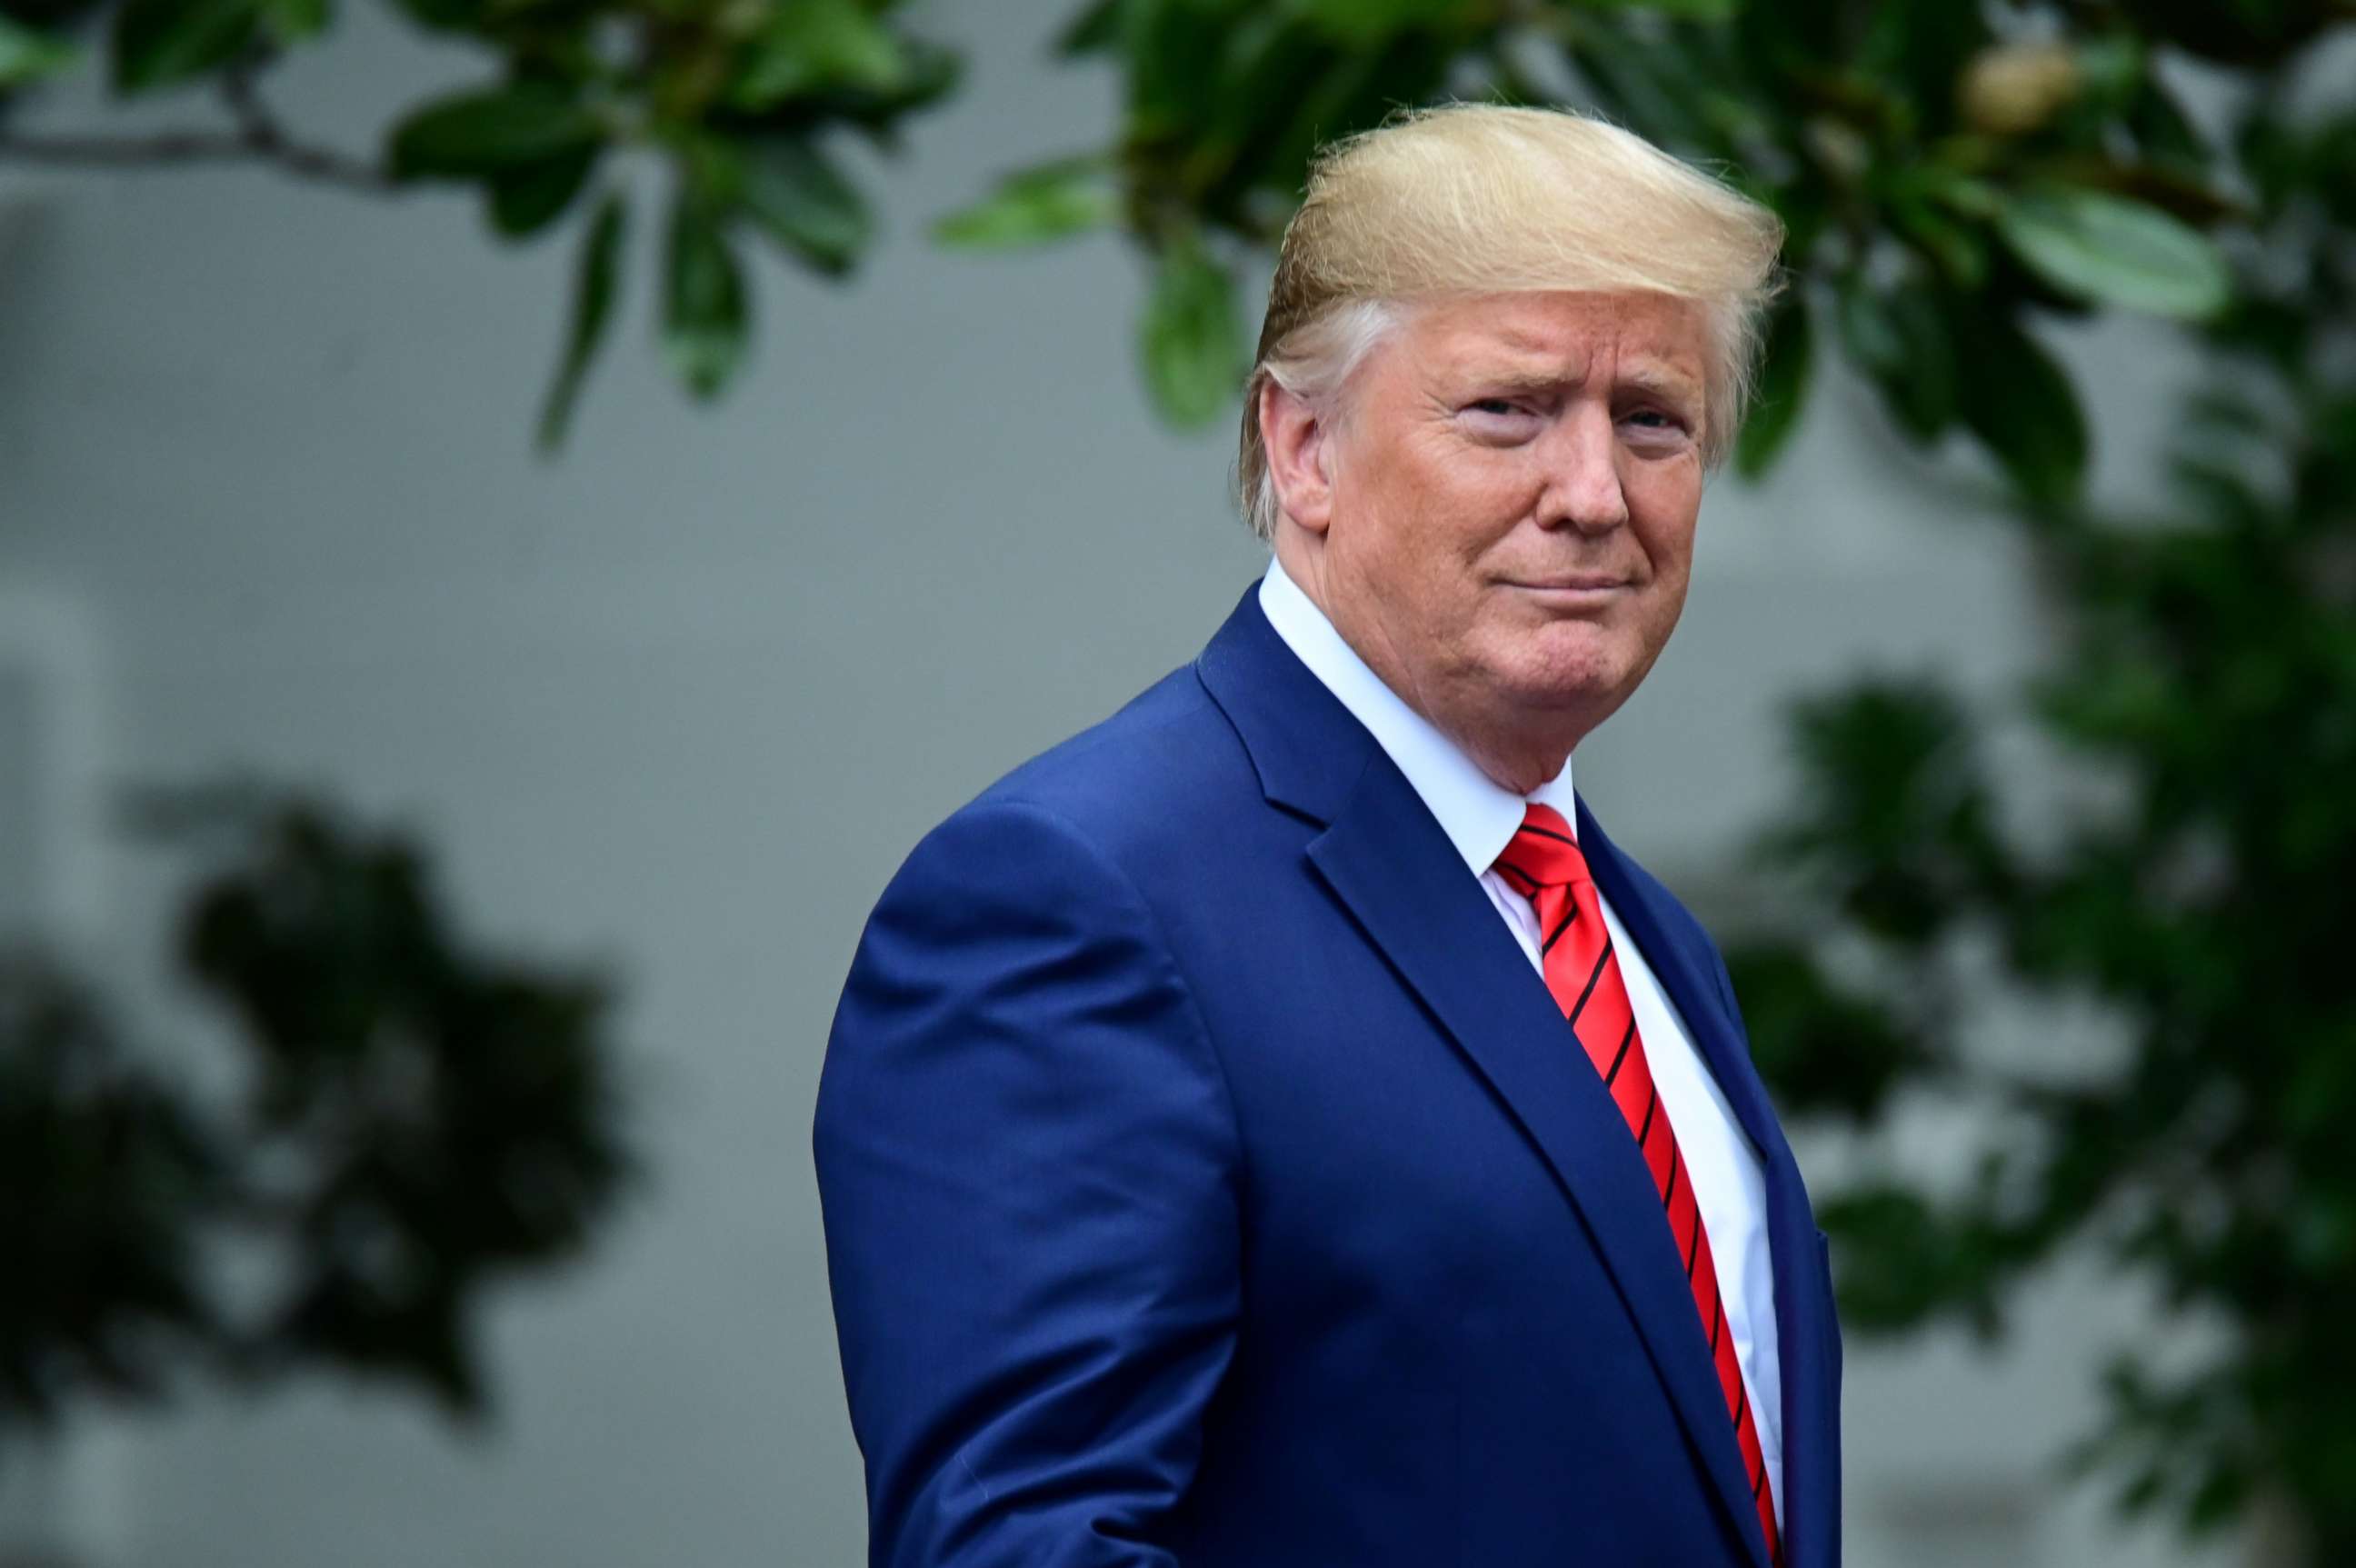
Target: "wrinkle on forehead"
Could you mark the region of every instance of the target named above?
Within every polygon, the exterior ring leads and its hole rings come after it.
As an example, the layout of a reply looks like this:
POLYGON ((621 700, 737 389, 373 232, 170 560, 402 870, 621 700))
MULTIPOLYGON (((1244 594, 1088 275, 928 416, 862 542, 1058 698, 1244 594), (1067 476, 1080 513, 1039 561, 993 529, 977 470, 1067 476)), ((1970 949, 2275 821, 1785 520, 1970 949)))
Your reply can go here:
POLYGON ((1657 295, 1556 295, 1486 296, 1436 305, 1417 318, 1419 356, 1447 376, 1478 378, 1487 389, 1537 392, 1574 390, 1585 384, 1598 353, 1609 356, 1614 385, 1697 403, 1704 393, 1707 328, 1699 303, 1657 295), (1574 307, 1537 305, 1541 300, 1578 301, 1574 307))

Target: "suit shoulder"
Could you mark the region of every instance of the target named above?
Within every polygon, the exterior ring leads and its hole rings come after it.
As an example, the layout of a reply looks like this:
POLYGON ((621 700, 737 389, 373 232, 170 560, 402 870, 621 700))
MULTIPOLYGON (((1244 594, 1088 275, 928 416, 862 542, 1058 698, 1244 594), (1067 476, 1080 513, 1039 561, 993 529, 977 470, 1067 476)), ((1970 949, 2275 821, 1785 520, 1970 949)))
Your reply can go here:
POLYGON ((1145 839, 1159 846, 1171 835, 1214 824, 1243 798, 1259 799, 1258 778, 1237 735, 1189 664, 1173 671, 1107 718, 1013 768, 966 804, 951 820, 1024 805, 1056 817, 1109 857, 1120 862, 1145 839))

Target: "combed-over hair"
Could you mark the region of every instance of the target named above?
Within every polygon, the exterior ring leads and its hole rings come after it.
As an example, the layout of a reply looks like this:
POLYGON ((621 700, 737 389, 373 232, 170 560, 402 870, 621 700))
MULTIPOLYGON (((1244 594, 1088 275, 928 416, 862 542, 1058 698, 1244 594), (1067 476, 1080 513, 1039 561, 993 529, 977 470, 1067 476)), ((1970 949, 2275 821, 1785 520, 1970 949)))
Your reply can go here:
POLYGON ((1415 302, 1458 295, 1550 290, 1660 292, 1703 301, 1711 337, 1701 456, 1713 467, 1729 451, 1751 391, 1765 306, 1773 295, 1783 226, 1771 210, 1619 126, 1573 111, 1453 102, 1395 114, 1379 126, 1331 144, 1312 162, 1304 201, 1283 235, 1254 367, 1246 385, 1237 480, 1237 501, 1256 534, 1272 542, 1280 509, 1257 416, 1261 385, 1271 379, 1330 418, 1352 373, 1415 302))

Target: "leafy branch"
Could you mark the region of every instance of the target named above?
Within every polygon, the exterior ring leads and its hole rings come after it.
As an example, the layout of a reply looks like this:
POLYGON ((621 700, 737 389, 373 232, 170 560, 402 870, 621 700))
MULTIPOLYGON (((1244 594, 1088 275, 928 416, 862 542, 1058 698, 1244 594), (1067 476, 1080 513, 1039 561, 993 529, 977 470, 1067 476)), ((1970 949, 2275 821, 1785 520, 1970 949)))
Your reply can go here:
POLYGON ((856 133, 892 151, 902 122, 946 95, 959 73, 956 56, 894 23, 898 0, 391 0, 412 25, 477 44, 495 60, 495 79, 421 104, 391 127, 374 162, 305 143, 262 100, 261 80, 288 51, 320 37, 333 17, 323 0, 0 0, 0 116, 17 97, 82 63, 78 33, 102 22, 111 86, 124 98, 210 81, 231 125, 128 136, 35 134, 0 124, 0 162, 125 170, 238 161, 369 195, 394 194, 428 182, 472 188, 501 240, 520 243, 573 218, 580 249, 570 322, 539 427, 543 452, 562 446, 588 372, 604 347, 625 264, 628 197, 619 182, 600 178, 613 158, 628 153, 661 162, 671 176, 659 285, 664 356, 690 394, 709 401, 729 386, 748 359, 754 322, 745 242, 766 241, 796 264, 830 278, 847 274, 873 240, 868 203, 830 150, 837 133, 856 133))
MULTIPOLYGON (((1094 231, 1125 231, 1155 274, 1139 338, 1146 386, 1167 420, 1200 427, 1230 408, 1248 351, 1237 293, 1295 209, 1314 149, 1408 106, 1450 96, 1584 105, 1731 177, 1784 218, 1791 285, 1774 317, 1758 411, 1736 451, 1740 472, 1763 473, 1796 426, 1824 349, 1842 354, 1881 394, 1898 435, 1928 450, 1958 434, 1982 448, 2017 489, 2043 506, 2064 503, 2083 482, 2089 436, 2077 390, 2037 336, 2040 321, 2111 307, 2198 322, 2225 307, 2231 281, 2213 233, 2237 211, 2205 145, 2156 63, 2170 17, 2141 21, 2109 5, 1782 5, 1741 0, 1096 0, 1057 38, 1058 54, 1114 63, 1128 87, 1122 121, 1110 145, 1023 167, 935 229, 942 242, 975 248, 1016 248, 1094 231)), ((2285 23, 2287 49, 2315 29, 2285 23)))
POLYGON ((262 61, 251 59, 223 70, 219 84, 221 98, 235 121, 231 131, 187 130, 133 136, 83 135, 43 135, 0 130, 0 161, 55 166, 125 168, 231 161, 265 162, 290 175, 374 195, 398 191, 400 183, 381 167, 341 153, 305 144, 290 134, 261 99, 257 77, 262 61))

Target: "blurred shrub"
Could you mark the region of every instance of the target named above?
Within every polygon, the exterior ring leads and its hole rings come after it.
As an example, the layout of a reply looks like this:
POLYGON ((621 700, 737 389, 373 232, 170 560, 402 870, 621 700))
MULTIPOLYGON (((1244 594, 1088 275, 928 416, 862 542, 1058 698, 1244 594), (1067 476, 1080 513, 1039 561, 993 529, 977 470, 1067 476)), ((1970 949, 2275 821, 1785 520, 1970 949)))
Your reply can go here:
POLYGON ((419 852, 398 837, 355 825, 317 801, 234 790, 151 797, 146 823, 214 863, 183 911, 180 952, 189 980, 222 1011, 241 1055, 229 1072, 167 1076, 80 983, 26 950, 0 958, 0 1251, 9 1259, 7 1291, 0 1294, 0 1442, 92 1396, 162 1398, 195 1371, 250 1384, 317 1369, 368 1375, 421 1389, 455 1415, 479 1414, 488 1401, 475 1321, 494 1282, 578 1257, 610 1215, 631 1173, 601 986, 592 980, 471 951, 445 927, 419 852), (196 1088, 197 1079, 234 1080, 226 1093, 196 1088))
POLYGON ((2063 1246, 2085 1248, 2154 1289, 2164 1311, 2225 1328, 2222 1349, 2188 1369, 2130 1340, 2104 1373, 2111 1417, 2074 1457, 2114 1477, 2129 1509, 2169 1508, 2196 1532, 2235 1521, 2260 1495, 2292 1516, 2316 1564, 2356 1563, 2356 1359, 2346 1305, 2356 1297, 2356 113, 2344 100, 2301 118, 2284 82, 2251 95, 2236 127, 2233 297, 2201 331, 2206 370, 2171 464, 2171 505, 2159 516, 2109 516, 2076 504, 2020 510, 2058 633, 2057 659, 2016 707, 1975 708, 1935 678, 1882 679, 1804 701, 1795 718, 1803 786, 1788 819, 1761 847, 1833 918, 1794 922, 1819 932, 1730 954, 1761 1061, 1800 1108, 1867 1122, 1903 1090, 1933 1084, 1985 1106, 1992 1133, 1971 1181, 1933 1190, 1893 1170, 1829 1197, 1819 1215, 1837 1239, 1847 1321, 1891 1332, 1952 1315, 1995 1333, 2009 1289, 2063 1246), (2064 1003, 2094 1002, 2126 1036, 2123 1060, 2002 1069, 1964 1049, 1962 1036, 1996 985, 2064 1003), (2026 720, 2088 785, 2079 803, 2028 822, 1983 755, 1988 725, 2026 720), (1837 983, 1820 959, 1834 940, 1877 955, 1871 981, 1837 983))

